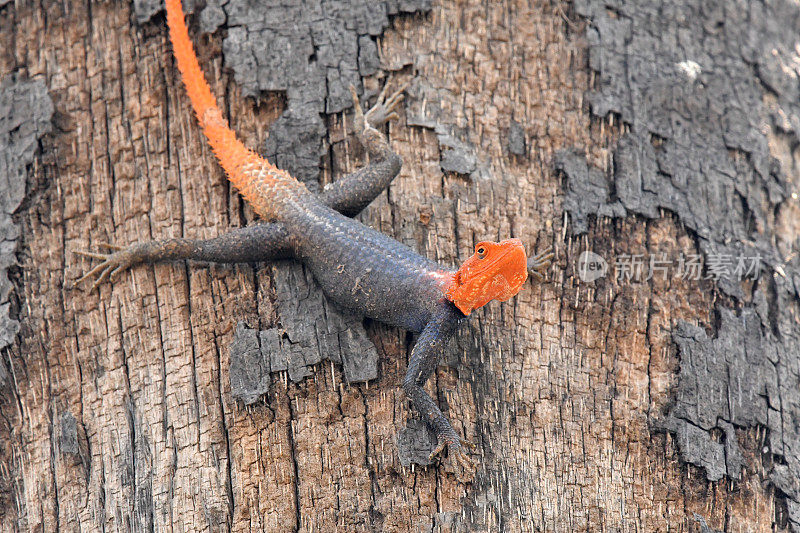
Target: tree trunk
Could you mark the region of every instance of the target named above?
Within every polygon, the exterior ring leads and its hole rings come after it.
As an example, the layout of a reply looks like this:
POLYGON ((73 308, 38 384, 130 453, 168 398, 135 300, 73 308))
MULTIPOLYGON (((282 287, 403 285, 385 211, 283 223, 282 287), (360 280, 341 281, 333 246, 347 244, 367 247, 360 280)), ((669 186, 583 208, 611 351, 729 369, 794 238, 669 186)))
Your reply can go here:
POLYGON ((464 261, 478 240, 519 237, 531 255, 553 244, 559 257, 543 285, 535 282, 509 302, 486 305, 462 329, 428 387, 461 435, 477 444, 478 472, 468 476, 448 463, 427 465, 428 437, 399 387, 413 339, 403 331, 351 317, 328 304, 304 269, 291 262, 233 266, 178 263, 138 267, 94 291, 74 282, 93 264, 73 251, 168 237, 208 238, 253 221, 253 214, 230 187, 201 135, 176 71, 159 2, 0 2, 0 141, 6 160, 3 255, 11 285, 0 279, 0 426, 0 524, 4 530, 444 531, 800 531, 800 275, 798 270, 800 159, 800 89, 796 42, 800 8, 788 0, 710 2, 706 0, 531 2, 375 2, 318 0, 297 8, 210 0, 189 19, 201 64, 233 127, 244 140, 316 187, 364 164, 363 152, 349 132, 352 116, 342 92, 351 81, 369 91, 411 80, 402 118, 388 128, 391 144, 405 161, 399 178, 361 216, 362 221, 446 265, 464 261), (716 276, 715 255, 761 259, 761 276, 716 276), (600 255, 609 266, 606 276, 590 281, 578 258, 587 250, 600 255), (681 255, 705 262, 699 280, 677 271, 681 255), (663 255, 669 265, 646 280, 653 259, 663 255), (641 258, 643 275, 628 269, 641 258))

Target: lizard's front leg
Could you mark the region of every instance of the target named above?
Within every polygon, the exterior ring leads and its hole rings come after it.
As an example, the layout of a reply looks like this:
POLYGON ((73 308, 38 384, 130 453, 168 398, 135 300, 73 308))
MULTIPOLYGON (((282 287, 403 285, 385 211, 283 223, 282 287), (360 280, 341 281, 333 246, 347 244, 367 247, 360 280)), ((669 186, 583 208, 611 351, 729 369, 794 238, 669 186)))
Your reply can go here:
POLYGON ((540 282, 544 280, 544 274, 549 267, 550 267, 555 256, 552 247, 548 247, 543 251, 536 255, 528 259, 527 266, 529 274, 540 282))
POLYGON ((439 442, 430 457, 432 459, 446 448, 458 464, 470 471, 474 466, 464 446, 474 448, 473 444, 461 438, 457 433, 431 397, 424 391, 423 386, 435 369, 443 351, 455 331, 459 318, 464 316, 448 301, 433 317, 423 330, 412 350, 407 371, 402 385, 406 394, 427 423, 434 431, 439 442))

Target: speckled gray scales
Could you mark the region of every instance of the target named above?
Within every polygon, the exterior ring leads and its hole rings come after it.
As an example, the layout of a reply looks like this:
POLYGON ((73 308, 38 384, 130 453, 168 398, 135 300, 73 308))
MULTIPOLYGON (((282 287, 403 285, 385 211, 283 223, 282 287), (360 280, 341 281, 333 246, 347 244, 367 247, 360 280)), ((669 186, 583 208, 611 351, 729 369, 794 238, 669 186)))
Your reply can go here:
POLYGON ((402 388, 436 434, 438 443, 431 457, 446 449, 462 467, 473 467, 460 438, 442 412, 422 388, 434 369, 459 320, 494 298, 505 300, 517 293, 527 278, 526 270, 532 267, 534 273, 548 266, 553 255, 548 250, 526 265, 526 255, 518 238, 498 243, 479 243, 475 255, 456 272, 423 257, 402 244, 344 215, 357 213, 387 187, 400 170, 401 162, 377 128, 398 117, 396 110, 403 98, 404 87, 389 96, 385 87, 374 106, 364 115, 354 85, 349 87, 355 110, 354 127, 373 162, 360 172, 342 178, 316 196, 287 172, 279 169, 244 146, 228 126, 205 79, 186 28, 180 0, 166 0, 167 18, 175 60, 201 127, 227 177, 255 211, 270 222, 234 231, 212 240, 173 239, 136 244, 124 250, 110 245, 113 253, 80 252, 103 261, 78 281, 97 275, 95 286, 135 265, 178 259, 190 259, 221 262, 261 261, 290 257, 303 261, 327 296, 340 306, 385 323, 422 334, 412 350, 402 388))
POLYGON ((392 116, 402 96, 399 92, 387 98, 383 92, 377 104, 364 118, 358 110, 357 129, 371 159, 371 164, 339 180, 317 195, 301 189, 290 191, 267 189, 257 191, 267 202, 279 204, 280 221, 254 224, 208 240, 172 239, 142 243, 111 254, 89 254, 105 262, 86 275, 100 274, 97 283, 136 264, 182 259, 231 263, 240 262, 255 262, 285 258, 297 258, 307 265, 327 296, 339 305, 368 317, 419 333, 443 307, 452 307, 451 303, 443 298, 442 283, 453 271, 424 257, 402 244, 346 216, 357 214, 391 182, 401 167, 400 158, 392 151, 383 135, 376 130, 392 116))
MULTIPOLYGON (((464 314, 444 296, 443 287, 454 271, 424 257, 402 244, 346 216, 357 214, 391 183, 401 168, 401 159, 391 149, 385 137, 376 129, 398 115, 393 111, 402 99, 402 90, 387 97, 385 89, 373 108, 364 116, 353 89, 356 111, 355 128, 370 157, 370 165, 333 183, 317 195, 300 188, 281 192, 289 195, 280 200, 280 221, 254 224, 209 240, 171 239, 140 243, 125 249, 116 248, 109 254, 81 252, 102 262, 83 277, 99 276, 95 285, 137 264, 186 259, 227 263, 254 262, 293 257, 302 261, 311 271, 325 294, 338 305, 382 322, 402 327, 421 335, 412 350, 403 387, 408 397, 437 435, 438 444, 432 456, 446 448, 463 467, 472 467, 463 445, 468 443, 460 438, 434 401, 422 388, 437 366, 440 356, 464 314)), ((535 274, 549 265, 552 254, 547 252, 532 259, 529 266, 535 274)))

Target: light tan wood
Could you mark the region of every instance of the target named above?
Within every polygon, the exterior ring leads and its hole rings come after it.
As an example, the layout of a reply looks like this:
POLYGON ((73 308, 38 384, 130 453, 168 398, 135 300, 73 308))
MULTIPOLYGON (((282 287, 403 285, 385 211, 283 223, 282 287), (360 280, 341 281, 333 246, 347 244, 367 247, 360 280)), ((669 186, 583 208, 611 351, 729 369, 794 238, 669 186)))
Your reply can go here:
MULTIPOLYGON (((760 437, 755 430, 741 435, 748 468, 735 492, 726 481, 707 483, 701 471, 680 461, 672 437, 651 431, 647 415, 665 406, 677 372, 677 358, 668 331, 676 319, 708 321, 709 301, 692 286, 642 284, 592 292, 574 278, 573 259, 588 246, 632 254, 669 240, 691 250, 683 230, 668 218, 644 225, 633 219, 597 225, 590 243, 563 238, 562 187, 552 163, 555 150, 582 145, 594 166, 605 167, 616 127, 590 120, 583 98, 591 83, 580 23, 567 17, 568 4, 533 2, 436 2, 430 16, 397 18, 380 42, 384 68, 397 69, 410 60, 414 65, 395 74, 402 81, 413 76, 435 100, 409 99, 409 113, 440 107, 443 121, 457 127, 474 147, 486 176, 474 180, 440 171, 440 144, 434 131, 400 122, 391 126, 391 141, 406 163, 391 189, 370 206, 362 220, 438 260, 452 264, 469 256, 476 240, 517 236, 533 251, 554 243, 560 260, 545 285, 531 287, 506 304, 490 303, 464 329, 430 387, 458 430, 478 444, 480 466, 473 482, 464 481, 450 466, 402 469, 394 440, 412 413, 399 386, 407 361, 407 334, 372 323, 367 329, 381 356, 378 380, 368 385, 344 386, 341 368, 326 362, 297 386, 278 376, 265 400, 245 409, 230 394, 228 347, 239 320, 261 329, 274 325, 272 266, 193 266, 182 263, 137 268, 94 293, 70 286, 91 263, 71 253, 102 241, 124 244, 152 238, 215 236, 254 218, 226 182, 196 124, 172 60, 163 18, 136 27, 129 2, 32 4, 24 1, 0 9, 11 18, 0 22, 0 75, 16 69, 45 79, 57 108, 57 132, 45 141, 40 163, 29 178, 29 198, 19 215, 24 241, 20 251, 21 335, 3 357, 13 376, 0 402, 0 528, 4 531, 208 531, 683 531, 696 530, 695 511, 712 527, 734 531, 770 531, 776 496, 761 481, 760 437), (509 155, 505 139, 512 118, 523 126, 528 143, 527 158, 509 155), (64 415, 76 419, 79 453, 63 453, 59 440, 64 415)), ((221 62, 221 39, 197 38, 200 60, 232 123, 248 146, 261 147, 269 124, 282 112, 282 96, 270 95, 257 105, 242 96, 221 62)), ((331 168, 352 170, 363 163, 342 116, 329 117, 333 156, 324 160, 323 182, 331 179, 331 168)))

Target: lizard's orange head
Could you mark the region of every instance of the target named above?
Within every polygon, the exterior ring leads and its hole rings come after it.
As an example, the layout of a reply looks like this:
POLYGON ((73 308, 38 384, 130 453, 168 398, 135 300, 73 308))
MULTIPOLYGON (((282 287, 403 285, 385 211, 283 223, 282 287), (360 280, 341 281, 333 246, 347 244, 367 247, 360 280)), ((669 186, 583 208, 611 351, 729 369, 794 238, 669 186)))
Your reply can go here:
POLYGON ((519 239, 508 239, 500 242, 479 242, 475 248, 475 254, 466 261, 455 274, 451 283, 446 287, 445 294, 448 300, 452 301, 465 315, 494 299, 506 301, 519 292, 527 278, 527 260, 525 251, 519 239))

